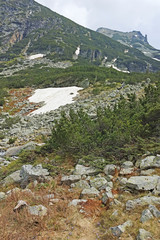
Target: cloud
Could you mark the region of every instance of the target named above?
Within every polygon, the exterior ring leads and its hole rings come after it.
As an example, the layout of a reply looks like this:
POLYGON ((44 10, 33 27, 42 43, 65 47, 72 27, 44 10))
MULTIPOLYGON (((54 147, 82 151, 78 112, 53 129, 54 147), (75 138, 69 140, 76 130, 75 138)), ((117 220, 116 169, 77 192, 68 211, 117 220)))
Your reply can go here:
POLYGON ((140 31, 144 34, 147 34, 150 42, 154 47, 160 48, 160 34, 159 27, 160 5, 160 0, 97 0, 83 0, 79 1, 75 0, 38 0, 36 1, 50 8, 54 11, 65 16, 82 25, 91 29, 95 30, 99 27, 104 27, 113 29, 121 31, 131 31, 136 30, 140 31))

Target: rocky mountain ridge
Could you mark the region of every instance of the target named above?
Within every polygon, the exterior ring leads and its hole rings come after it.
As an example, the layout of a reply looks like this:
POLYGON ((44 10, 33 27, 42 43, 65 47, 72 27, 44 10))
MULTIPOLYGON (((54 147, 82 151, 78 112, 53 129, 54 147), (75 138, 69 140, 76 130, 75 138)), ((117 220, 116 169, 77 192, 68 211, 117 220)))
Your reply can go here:
POLYGON ((13 0, 6 1, 0 0, 0 18, 1 22, 0 29, 1 34, 0 37, 0 57, 2 65, 9 61, 13 66, 12 62, 21 59, 23 64, 23 59, 31 55, 38 54, 42 54, 53 61, 56 62, 60 60, 70 60, 74 63, 81 63, 86 60, 86 64, 90 63, 92 64, 108 66, 113 65, 113 59, 115 67, 125 71, 135 71, 144 72, 148 67, 152 71, 157 71, 160 67, 158 62, 153 59, 147 57, 139 51, 129 47, 127 52, 125 51, 126 47, 109 38, 91 30, 85 28, 58 14, 39 4, 34 1, 30 1, 24 0, 20 2, 13 0))
POLYGON ((126 46, 132 47, 137 49, 144 53, 145 55, 154 59, 158 61, 160 61, 160 50, 156 49, 149 44, 146 34, 144 37, 140 31, 124 32, 113 30, 106 28, 98 28, 97 31, 98 32, 103 34, 125 45, 126 46))

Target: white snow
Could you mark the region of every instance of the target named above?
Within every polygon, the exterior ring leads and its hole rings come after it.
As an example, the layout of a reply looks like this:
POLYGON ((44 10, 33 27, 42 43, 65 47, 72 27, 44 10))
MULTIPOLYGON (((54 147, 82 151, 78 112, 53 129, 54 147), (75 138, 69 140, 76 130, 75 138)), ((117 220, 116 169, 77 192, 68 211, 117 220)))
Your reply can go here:
POLYGON ((135 37, 138 37, 138 35, 135 35, 135 37))
POLYGON ((126 49, 125 48, 124 53, 128 53, 129 51, 130 50, 126 49))
POLYGON ((32 55, 28 57, 29 60, 33 60, 39 58, 43 58, 44 56, 44 54, 34 54, 36 55, 32 55))
POLYGON ((154 60, 159 61, 160 61, 160 59, 154 58, 153 57, 154 60))
POLYGON ((114 58, 112 61, 114 64, 117 60, 117 58, 114 58))
POLYGON ((38 103, 43 102, 45 103, 44 106, 43 106, 36 110, 31 113, 31 115, 39 114, 48 112, 52 110, 58 109, 60 106, 64 106, 64 105, 73 103, 74 101, 73 99, 77 94, 79 90, 81 90, 83 89, 78 87, 73 86, 73 87, 54 88, 39 89, 35 90, 35 93, 29 99, 30 102, 38 103))
POLYGON ((78 46, 75 52, 76 53, 74 54, 78 56, 80 53, 80 46, 78 46))
POLYGON ((131 73, 128 71, 122 70, 113 65, 112 66, 115 70, 120 71, 126 73, 131 73))

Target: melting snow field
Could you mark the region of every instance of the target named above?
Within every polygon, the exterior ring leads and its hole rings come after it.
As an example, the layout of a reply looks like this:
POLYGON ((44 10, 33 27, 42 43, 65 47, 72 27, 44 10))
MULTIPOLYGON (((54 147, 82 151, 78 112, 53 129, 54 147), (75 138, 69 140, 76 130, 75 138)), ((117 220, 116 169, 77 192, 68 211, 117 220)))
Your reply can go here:
POLYGON ((44 106, 43 106, 31 113, 31 115, 32 115, 49 112, 49 111, 57 109, 61 106, 63 106, 67 104, 70 104, 74 102, 73 99, 78 93, 79 90, 82 90, 82 88, 76 87, 65 87, 61 88, 55 88, 37 89, 35 92, 29 99, 30 102, 38 103, 43 102, 45 103, 44 106))

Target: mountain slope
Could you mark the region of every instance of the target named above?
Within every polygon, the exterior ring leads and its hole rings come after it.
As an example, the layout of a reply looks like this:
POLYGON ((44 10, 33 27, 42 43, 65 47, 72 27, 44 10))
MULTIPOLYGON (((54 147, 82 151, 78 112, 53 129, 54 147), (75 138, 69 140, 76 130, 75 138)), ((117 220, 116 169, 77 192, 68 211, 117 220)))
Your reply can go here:
POLYGON ((39 4, 32 0, 23 0, 19 2, 18 0, 0 0, 0 55, 1 65, 4 65, 4 62, 9 61, 11 62, 19 57, 24 60, 30 55, 39 54, 43 54, 47 58, 55 62, 65 60, 69 60, 73 63, 89 64, 93 64, 110 67, 111 66, 126 71, 130 71, 145 72, 147 68, 151 71, 156 71, 160 70, 160 63, 146 56, 141 52, 133 48, 127 47, 127 52, 125 46, 101 34, 85 28, 58 14, 39 4))
POLYGON ((147 35, 143 36, 141 32, 138 31, 126 32, 117 31, 106 28, 98 28, 97 31, 98 32, 103 34, 125 45, 131 47, 135 48, 139 50, 145 54, 147 56, 153 58, 158 61, 159 60, 160 62, 160 50, 156 49, 149 44, 147 39, 147 35))

